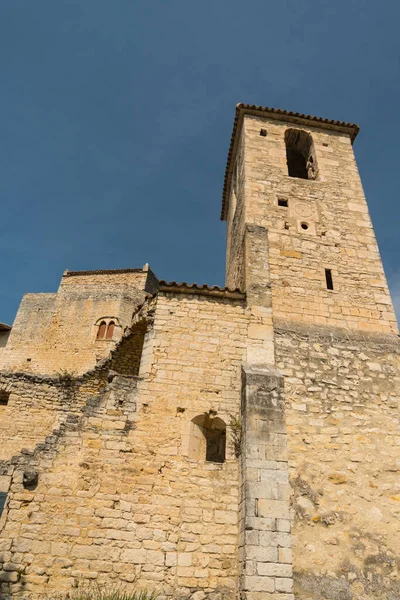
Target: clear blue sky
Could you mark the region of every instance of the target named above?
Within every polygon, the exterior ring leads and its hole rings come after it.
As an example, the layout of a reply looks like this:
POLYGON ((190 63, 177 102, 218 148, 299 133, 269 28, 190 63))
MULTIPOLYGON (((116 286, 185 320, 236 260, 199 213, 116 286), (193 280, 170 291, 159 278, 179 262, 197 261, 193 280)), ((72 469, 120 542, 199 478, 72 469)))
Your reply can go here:
POLYGON ((225 224, 219 220, 224 169, 236 102, 255 103, 361 124, 355 150, 390 286, 400 312, 400 256, 398 175, 400 160, 400 38, 398 33, 400 3, 393 0, 321 0, 317 1, 217 0, 2 0, 0 7, 0 197, 2 202, 0 248, 1 274, 0 321, 12 322, 23 293, 56 291, 63 270, 140 267, 147 261, 160 278, 221 285, 224 281, 225 224))

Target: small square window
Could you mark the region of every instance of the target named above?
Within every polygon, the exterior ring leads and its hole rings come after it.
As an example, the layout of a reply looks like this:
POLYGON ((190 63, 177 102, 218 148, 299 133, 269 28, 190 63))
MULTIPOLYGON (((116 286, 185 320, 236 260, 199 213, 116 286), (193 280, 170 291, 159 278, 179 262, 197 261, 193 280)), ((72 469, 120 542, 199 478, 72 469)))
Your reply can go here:
POLYGON ((287 208, 288 206, 288 200, 283 198, 278 198, 278 206, 287 208))
POLYGON ((260 136, 265 137, 267 136, 267 130, 263 128, 260 131, 260 136))

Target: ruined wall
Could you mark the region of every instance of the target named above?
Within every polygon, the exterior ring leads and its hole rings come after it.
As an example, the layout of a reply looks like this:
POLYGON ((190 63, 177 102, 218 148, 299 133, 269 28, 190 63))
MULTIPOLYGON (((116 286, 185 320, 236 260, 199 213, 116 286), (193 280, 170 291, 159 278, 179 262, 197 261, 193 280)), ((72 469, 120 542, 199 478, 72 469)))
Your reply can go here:
MULTIPOLYGON (((4 597, 18 598, 28 593, 39 594, 48 589, 69 589, 72 584, 83 579, 109 583, 118 581, 128 585, 135 582, 148 589, 156 588, 168 596, 190 597, 197 591, 205 591, 212 598, 235 598, 237 579, 237 553, 239 473, 231 417, 237 422, 240 406, 241 366, 248 323, 242 302, 196 295, 162 293, 159 297, 152 327, 146 334, 140 379, 125 374, 114 376, 106 391, 89 400, 82 417, 72 413, 33 455, 25 455, 15 463, 15 473, 2 522, 0 540, 5 570, 1 576, 4 597), (225 463, 205 462, 205 456, 192 458, 187 455, 187 442, 192 418, 206 413, 211 418, 223 419, 227 425, 227 458, 225 463), (39 472, 37 488, 23 488, 23 473, 28 470, 39 472)), ((129 344, 121 345, 115 354, 111 372, 128 363, 122 354, 129 344)))
POLYGON ((98 361, 106 357, 121 338, 124 330, 131 322, 132 314, 148 295, 155 292, 155 279, 150 270, 131 269, 123 271, 87 272, 65 272, 57 294, 26 294, 21 304, 8 342, 1 359, 0 368, 4 370, 46 374, 67 372, 81 375, 95 366, 98 361), (96 339, 100 322, 104 318, 108 321, 113 318, 116 325, 111 339, 96 339))
POLYGON ((51 376, 26 373, 0 373, 0 392, 8 394, 7 405, 0 404, 0 460, 9 460, 23 449, 33 450, 36 444, 40 443, 71 414, 77 415, 91 396, 97 395, 106 385, 110 372, 128 376, 138 376, 145 333, 148 324, 152 319, 154 300, 150 298, 135 316, 134 321, 110 355, 81 377, 73 377, 69 372, 51 376))
POLYGON ((344 600, 357 598, 391 600, 400 596, 399 564, 400 504, 400 445, 399 428, 400 348, 397 336, 353 333, 330 328, 306 326, 285 322, 276 331, 276 365, 285 377, 286 416, 288 432, 290 477, 293 490, 292 502, 295 597, 300 600, 339 599, 344 600))
POLYGON ((8 460, 20 453, 22 449, 31 450, 64 421, 69 413, 78 413, 83 405, 92 394, 97 393, 101 385, 105 385, 105 374, 99 369, 91 377, 75 380, 66 378, 39 376, 24 374, 13 375, 9 374, 0 374, 0 389, 9 393, 7 405, 0 405, 0 460, 8 460))

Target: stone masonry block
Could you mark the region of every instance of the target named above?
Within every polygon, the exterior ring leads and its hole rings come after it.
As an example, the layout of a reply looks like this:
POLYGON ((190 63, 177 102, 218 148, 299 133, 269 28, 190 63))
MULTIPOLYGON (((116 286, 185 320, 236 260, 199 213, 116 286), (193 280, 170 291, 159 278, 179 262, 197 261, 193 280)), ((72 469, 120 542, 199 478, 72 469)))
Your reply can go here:
POLYGON ((279 561, 280 563, 284 563, 291 564, 292 562, 292 551, 290 548, 286 548, 282 547, 283 548, 279 548, 279 561))
POLYGON ((254 560, 258 562, 270 562, 274 563, 278 562, 278 549, 275 547, 263 547, 258 545, 256 546, 247 546, 245 550, 246 559, 254 560))
POLYGON ((289 506, 288 501, 277 500, 261 499, 261 498, 257 500, 257 515, 261 517, 272 518, 288 519, 290 517, 289 506))
POLYGON ((270 576, 290 578, 292 577, 293 573, 292 565, 287 564, 273 563, 257 563, 257 574, 263 576, 270 576))
POLYGON ((288 577, 284 577, 282 578, 278 577, 280 578, 275 578, 275 587, 276 591, 289 593, 293 591, 293 579, 288 577))
POLYGON ((277 528, 276 522, 277 523, 276 519, 272 518, 264 518, 247 516, 244 523, 245 527, 261 531, 275 531, 277 528))
POLYGON ((251 591, 274 592, 275 586, 274 578, 269 577, 253 576, 244 576, 243 578, 242 589, 251 591))
POLYGON ((259 533, 259 539, 260 545, 265 546, 275 546, 287 548, 291 548, 291 533, 273 532, 264 532, 259 533))

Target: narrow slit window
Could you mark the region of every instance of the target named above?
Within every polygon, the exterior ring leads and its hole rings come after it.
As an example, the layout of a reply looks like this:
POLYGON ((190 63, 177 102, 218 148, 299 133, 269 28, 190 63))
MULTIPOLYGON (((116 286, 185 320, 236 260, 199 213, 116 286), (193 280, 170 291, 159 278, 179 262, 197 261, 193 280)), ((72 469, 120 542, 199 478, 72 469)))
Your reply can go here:
POLYGON ((334 289, 332 275, 332 270, 330 269, 325 269, 326 286, 328 290, 332 290, 334 289))
POLYGON ((283 198, 279 198, 278 201, 278 206, 287 208, 288 206, 288 200, 283 198))
POLYGON ((2 514, 5 504, 7 496, 7 493, 3 492, 0 492, 0 515, 2 514))

